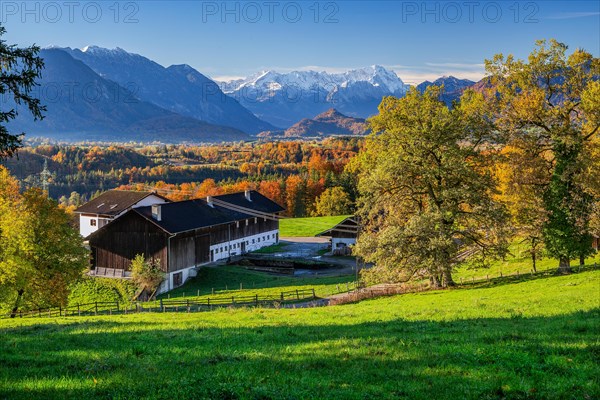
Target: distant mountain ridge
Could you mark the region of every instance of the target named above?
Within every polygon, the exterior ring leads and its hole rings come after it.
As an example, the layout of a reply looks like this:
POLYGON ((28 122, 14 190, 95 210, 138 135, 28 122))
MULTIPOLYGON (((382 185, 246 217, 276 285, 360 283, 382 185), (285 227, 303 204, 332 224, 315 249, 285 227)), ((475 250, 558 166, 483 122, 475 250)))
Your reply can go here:
POLYGON ((136 96, 144 101, 149 102, 176 113, 218 125, 230 126, 251 134, 255 134, 261 131, 276 128, 266 122, 261 120, 241 105, 233 98, 224 94, 216 83, 188 65, 172 65, 166 68, 155 62, 143 56, 128 52, 120 48, 108 49, 95 46, 88 46, 82 49, 62 48, 74 58, 83 62, 102 77, 109 79, 135 92, 136 96))
POLYGON ((444 86, 441 100, 445 102, 449 106, 451 106, 453 101, 459 100, 464 90, 475 85, 476 82, 466 79, 461 79, 451 76, 444 76, 437 79, 433 82, 425 81, 415 87, 420 93, 424 93, 427 87, 434 86, 444 86))
POLYGON ((376 114, 378 106, 384 96, 404 96, 409 87, 395 73, 377 65, 336 74, 312 71, 296 71, 284 74, 273 71, 265 71, 247 78, 218 83, 225 93, 231 95, 260 118, 276 126, 289 127, 297 121, 317 115, 333 107, 346 115, 363 118, 376 114))
POLYGON ((284 131, 271 131, 259 133, 259 137, 284 137, 288 138, 301 137, 324 137, 334 135, 342 135, 346 136, 359 135, 364 135, 369 131, 365 119, 349 117, 332 108, 322 113, 311 119, 303 119, 284 131))
POLYGON ((25 107, 15 105, 13 100, 6 97, 2 98, 2 109, 16 108, 19 112, 18 117, 7 125, 11 132, 24 132, 62 139, 83 140, 153 141, 174 142, 186 141, 199 142, 232 141, 250 139, 247 134, 235 128, 215 125, 166 110, 154 104, 140 100, 134 93, 111 80, 103 78, 82 62, 73 58, 68 52, 54 48, 42 50, 38 55, 44 59, 45 65, 39 85, 35 89, 40 100, 47 108, 43 121, 33 121, 25 107))

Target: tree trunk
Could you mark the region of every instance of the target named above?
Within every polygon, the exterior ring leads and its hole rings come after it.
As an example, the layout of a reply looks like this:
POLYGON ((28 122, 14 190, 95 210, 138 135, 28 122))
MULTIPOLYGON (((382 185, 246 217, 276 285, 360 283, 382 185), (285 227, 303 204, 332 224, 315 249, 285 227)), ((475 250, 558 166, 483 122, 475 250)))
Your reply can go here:
POLYGON ((559 261, 559 267, 557 272, 561 274, 570 274, 572 271, 570 265, 570 259, 566 257, 561 257, 559 261))
POLYGON ((440 280, 437 275, 434 274, 430 276, 430 281, 431 287, 437 289, 442 287, 440 280))
POLYGON ((451 287, 456 286, 456 285, 452 278, 451 273, 449 270, 445 270, 443 273, 443 286, 446 287, 451 287))
POLYGON ((15 318, 17 313, 24 290, 23 289, 19 289, 17 293, 18 294, 13 308, 10 315, 11 318, 15 318))
POLYGON ((586 265, 585 264, 585 257, 584 255, 580 255, 579 265, 580 264, 582 266, 586 265))
POLYGON ((532 263, 533 271, 536 272, 537 272, 536 265, 536 255, 535 251, 532 251, 532 263))

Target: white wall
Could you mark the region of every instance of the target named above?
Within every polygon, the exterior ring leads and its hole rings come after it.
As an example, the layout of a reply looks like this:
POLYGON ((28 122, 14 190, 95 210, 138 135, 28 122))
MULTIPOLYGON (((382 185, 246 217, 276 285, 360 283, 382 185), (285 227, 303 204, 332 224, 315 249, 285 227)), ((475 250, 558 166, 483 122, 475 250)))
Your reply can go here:
POLYGON ((97 215, 96 217, 92 217, 81 215, 80 216, 80 234, 84 237, 86 237, 97 230, 99 221, 97 215), (91 221, 95 221, 95 226, 91 226, 91 221))
POLYGON ((211 253, 213 257, 212 261, 217 261, 222 259, 226 259, 231 256, 242 254, 241 242, 247 242, 245 250, 247 252, 254 251, 277 243, 279 229, 270 231, 234 240, 217 244, 210 247, 211 253), (232 246, 231 251, 226 248, 230 245, 232 246))

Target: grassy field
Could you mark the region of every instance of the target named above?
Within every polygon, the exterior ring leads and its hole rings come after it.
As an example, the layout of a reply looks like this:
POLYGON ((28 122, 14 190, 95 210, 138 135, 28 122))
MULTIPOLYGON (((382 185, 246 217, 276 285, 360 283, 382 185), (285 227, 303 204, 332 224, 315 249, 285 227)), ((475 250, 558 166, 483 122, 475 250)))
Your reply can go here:
POLYGON ((355 279, 354 275, 349 275, 333 277, 300 277, 276 275, 255 271, 233 266, 224 266, 213 268, 202 268, 197 277, 188 281, 181 287, 158 297, 163 298, 191 297, 201 299, 207 297, 257 295, 261 296, 276 295, 283 291, 288 291, 314 288, 317 296, 325 297, 344 289, 347 283, 353 283, 355 279))
POLYGON ((334 216, 330 217, 295 218, 293 218, 280 220, 280 237, 305 237, 314 236, 334 226, 349 216, 334 216))
POLYGON ((158 313, 82 318, 0 320, 0 399, 100 398, 133 399, 398 399, 402 398, 475 399, 600 399, 600 339, 600 270, 564 276, 545 278, 479 288, 418 293, 372 300, 350 305, 311 309, 227 309, 204 313, 180 314, 158 313))

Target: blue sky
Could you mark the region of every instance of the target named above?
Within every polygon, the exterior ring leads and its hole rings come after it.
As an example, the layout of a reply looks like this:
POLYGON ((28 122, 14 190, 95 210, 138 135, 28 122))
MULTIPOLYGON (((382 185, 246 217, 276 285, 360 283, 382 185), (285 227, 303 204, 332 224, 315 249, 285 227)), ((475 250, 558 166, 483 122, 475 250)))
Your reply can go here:
POLYGON ((241 2, 205 1, 29 1, 0 1, 0 21, 7 29, 5 41, 23 46, 35 43, 41 46, 57 45, 81 48, 90 44, 111 48, 117 47, 146 56, 165 66, 186 63, 215 79, 243 77, 268 68, 282 72, 311 69, 333 72, 379 64, 392 69, 406 82, 415 83, 445 75, 476 79, 483 77, 483 60, 500 52, 526 58, 538 38, 556 38, 573 48, 582 47, 597 56, 600 52, 600 1, 443 1, 433 2, 411 1, 266 1, 241 2))

